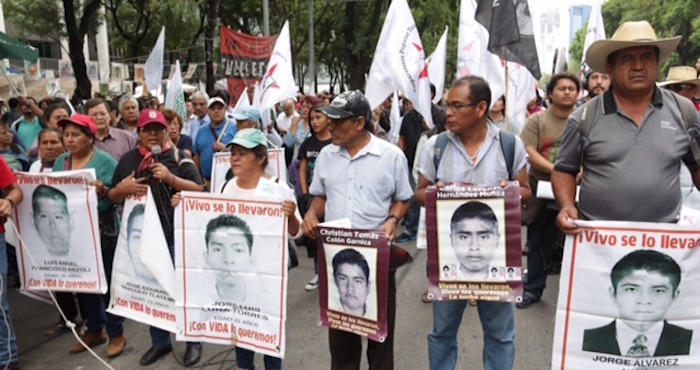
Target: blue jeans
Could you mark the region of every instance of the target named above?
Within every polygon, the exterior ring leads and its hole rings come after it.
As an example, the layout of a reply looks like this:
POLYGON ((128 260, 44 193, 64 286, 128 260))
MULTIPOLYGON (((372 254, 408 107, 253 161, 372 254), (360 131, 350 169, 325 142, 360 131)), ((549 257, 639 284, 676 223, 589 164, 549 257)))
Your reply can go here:
POLYGON ((5 237, 4 232, 0 236, 0 273, 2 277, 2 286, 1 284, 2 293, 0 297, 1 301, 0 303, 5 316, 7 320, 7 325, 4 324, 4 319, 0 316, 0 367, 8 363, 18 361, 18 351, 16 333, 14 329, 10 313, 10 308, 7 296, 7 282, 8 264, 5 237), (9 339, 10 351, 8 354, 8 341, 9 339))
MULTIPOLYGON (((255 352, 244 348, 236 347, 235 350, 236 354, 237 366, 240 369, 248 370, 253 368, 255 352)), ((265 370, 281 370, 282 359, 275 357, 265 355, 264 358, 265 370)))
POLYGON ((524 286, 525 293, 537 299, 540 299, 546 286, 547 272, 546 264, 547 262, 545 258, 554 247, 560 232, 556 224, 557 211, 546 209, 540 220, 527 227, 527 242, 528 250, 527 267, 528 271, 524 286))
MULTIPOLYGON (((515 356, 515 342, 514 309, 512 303, 483 301, 478 301, 477 307, 484 334, 483 361, 483 370, 512 370, 515 356)), ((457 342, 457 335, 464 311, 468 304, 466 300, 459 301, 437 301, 433 303, 433 330, 428 336, 429 365, 431 370, 452 370, 456 368, 458 351, 457 342)))
MULTIPOLYGON (((405 219, 406 223, 406 232, 413 235, 417 234, 420 212, 420 206, 416 201, 415 194, 409 200, 409 209, 405 219)), ((416 185, 413 177, 411 172, 409 170, 409 182, 412 189, 415 192, 416 185)))

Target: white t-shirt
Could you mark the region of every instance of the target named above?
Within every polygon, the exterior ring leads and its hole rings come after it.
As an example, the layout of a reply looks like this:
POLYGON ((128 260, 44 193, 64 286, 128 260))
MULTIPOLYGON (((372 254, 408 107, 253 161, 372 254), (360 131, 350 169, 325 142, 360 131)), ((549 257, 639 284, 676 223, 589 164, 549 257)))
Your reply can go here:
POLYGON ((291 125, 294 118, 299 116, 298 112, 295 109, 292 116, 288 116, 283 112, 280 113, 277 118, 277 127, 281 130, 286 131, 284 132, 289 131, 291 125))
MULTIPOLYGON (((260 177, 256 189, 242 189, 237 184, 237 178, 234 177, 224 185, 221 193, 238 196, 242 198, 246 198, 256 196, 267 196, 279 199, 281 202, 285 200, 292 200, 296 204, 296 198, 293 190, 287 184, 278 182, 273 179, 268 179, 264 177, 260 177)), ((295 215, 300 225, 303 223, 297 206, 295 210, 295 215)), ((301 237, 302 233, 301 226, 296 235, 292 235, 290 229, 290 236, 294 239, 301 237)))

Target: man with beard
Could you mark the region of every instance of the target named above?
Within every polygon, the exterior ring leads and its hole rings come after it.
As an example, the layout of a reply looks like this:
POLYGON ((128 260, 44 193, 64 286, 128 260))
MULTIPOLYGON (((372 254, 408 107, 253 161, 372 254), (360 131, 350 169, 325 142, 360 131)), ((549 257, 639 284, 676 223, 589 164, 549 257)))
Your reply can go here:
POLYGON ((593 98, 601 94, 605 91, 609 89, 610 85, 610 76, 606 73, 598 72, 591 69, 586 69, 584 73, 584 77, 582 81, 582 88, 587 89, 588 95, 578 100, 576 106, 580 106, 589 101, 593 98))

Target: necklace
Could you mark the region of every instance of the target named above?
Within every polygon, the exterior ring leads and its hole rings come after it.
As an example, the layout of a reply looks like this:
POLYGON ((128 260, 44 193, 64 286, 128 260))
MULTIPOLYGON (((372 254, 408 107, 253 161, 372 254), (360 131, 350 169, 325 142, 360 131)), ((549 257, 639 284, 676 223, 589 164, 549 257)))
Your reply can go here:
POLYGON ((478 158, 479 153, 482 146, 485 140, 481 142, 474 152, 473 156, 472 154, 471 156, 467 151, 467 156, 469 161, 472 166, 474 166, 478 158))

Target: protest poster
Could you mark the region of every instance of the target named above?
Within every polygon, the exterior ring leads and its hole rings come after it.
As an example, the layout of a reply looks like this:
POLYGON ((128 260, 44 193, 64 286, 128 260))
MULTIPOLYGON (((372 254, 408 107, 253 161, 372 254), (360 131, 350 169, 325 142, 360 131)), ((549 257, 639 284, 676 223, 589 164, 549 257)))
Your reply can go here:
POLYGON ((91 81, 95 81, 99 80, 99 66, 97 61, 87 61, 86 64, 87 72, 87 76, 91 81))
MULTIPOLYGON (((229 172, 231 168, 230 161, 231 153, 228 151, 214 153, 212 161, 212 169, 210 193, 220 193, 223 185, 227 179, 227 175, 230 176, 229 172)), ((284 148, 270 148, 268 151, 268 164, 265 170, 266 173, 274 178, 279 179, 279 182, 286 183, 288 179, 284 152, 284 148)))
POLYGON ((387 309, 390 245, 388 240, 383 232, 374 230, 360 230, 325 226, 321 225, 318 232, 318 237, 320 249, 318 253, 320 310, 319 315, 319 323, 324 326, 357 334, 378 342, 384 342, 388 332, 387 319, 387 309))
POLYGON ((174 269, 167 243, 150 187, 146 196, 128 196, 124 203, 123 215, 114 260, 111 285, 111 296, 108 311, 114 314, 175 333, 176 325, 174 300, 168 290, 174 290, 174 269), (170 289, 165 288, 168 278, 171 282, 170 289), (158 264, 155 268, 150 268, 152 263, 158 264), (165 278, 166 284, 161 283, 165 278))
POLYGON ((48 290, 105 294, 107 288, 101 250, 100 232, 98 227, 97 196, 94 187, 88 185, 94 178, 94 169, 89 170, 71 171, 37 174, 17 173, 17 182, 25 196, 25 201, 19 204, 12 215, 21 238, 18 253, 18 265, 22 290, 48 290))
POLYGON ((220 33, 222 74, 227 80, 228 89, 231 96, 231 101, 237 101, 245 88, 252 86, 257 82, 261 80, 266 71, 276 40, 277 36, 254 36, 235 31, 222 25, 220 33))
POLYGON ((287 242, 287 219, 281 208, 281 200, 259 195, 263 190, 243 199, 217 194, 183 192, 181 201, 175 211, 175 251, 176 287, 175 301, 177 316, 177 339, 234 345, 268 355, 283 358, 285 351, 285 337, 288 251, 287 242))
POLYGON ((576 221, 582 233, 575 236, 567 236, 564 249, 553 346, 552 369, 650 370, 669 369, 700 369, 700 355, 697 336, 693 332, 700 329, 695 287, 700 286, 700 260, 694 255, 700 244, 700 231, 697 227, 671 224, 600 221, 576 221))
POLYGON ((37 80, 41 78, 40 60, 38 58, 37 61, 33 62, 25 60, 24 63, 25 77, 29 80, 37 80))
POLYGON ((428 295, 437 300, 461 300, 518 301, 522 296, 521 217, 519 184, 511 184, 505 187, 451 183, 441 189, 431 188, 426 191, 426 223, 428 250, 428 295))
POLYGON ((139 83, 143 83, 145 79, 145 64, 134 64, 133 69, 134 67, 134 76, 133 81, 139 83))
POLYGON ((59 77, 62 79, 70 79, 74 78, 74 72, 71 61, 69 60, 60 60, 58 61, 59 69, 59 77))

